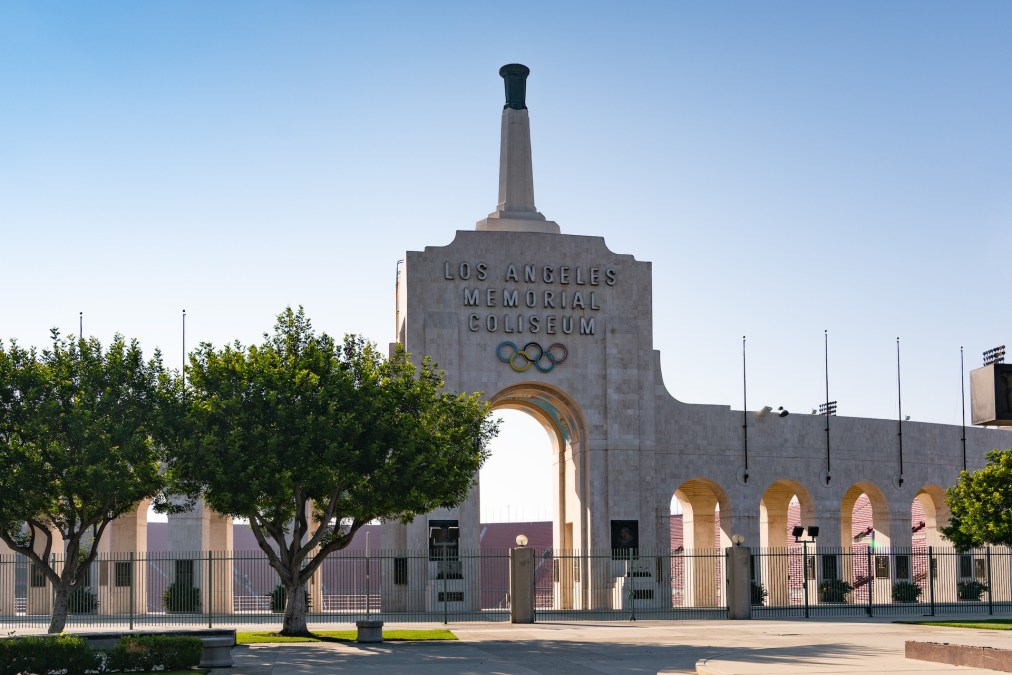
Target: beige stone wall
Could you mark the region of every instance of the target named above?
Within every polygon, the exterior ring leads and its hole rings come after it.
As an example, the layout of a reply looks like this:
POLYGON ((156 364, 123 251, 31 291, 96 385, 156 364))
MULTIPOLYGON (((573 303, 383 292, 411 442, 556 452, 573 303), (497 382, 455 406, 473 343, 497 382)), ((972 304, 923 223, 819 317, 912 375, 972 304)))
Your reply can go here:
MULTIPOLYGON (((639 520, 640 548, 669 548, 668 508, 676 490, 688 505, 687 535, 696 547, 724 547, 733 532, 741 533, 749 545, 787 543, 773 530, 782 529, 791 495, 798 494, 806 524, 821 527, 817 547, 850 547, 849 507, 862 492, 872 500, 878 545, 910 547, 910 507, 917 494, 926 491, 939 503, 942 488, 954 483, 963 464, 960 427, 905 422, 903 486, 898 485, 897 421, 838 417, 830 418, 831 468, 827 485, 826 418, 817 415, 749 416, 749 478, 744 480, 742 413, 722 405, 689 405, 674 399, 661 379, 660 354, 653 349, 651 264, 609 251, 602 238, 529 232, 458 231, 451 244, 406 254, 396 293, 396 328, 409 353, 431 356, 445 372, 448 390, 481 391, 498 406, 525 409, 548 427, 556 452, 555 547, 579 549, 608 549, 612 519, 639 520), (563 345, 569 356, 545 373, 531 367, 519 373, 498 358, 496 349, 505 342, 563 345), (714 509, 720 508, 720 530, 715 536, 714 509)), ((967 430, 968 468, 983 467, 985 451, 1012 444, 1008 432, 972 428, 967 430)), ((586 569, 571 601, 576 606, 593 606, 595 594, 614 586, 612 569, 586 569)), ((464 505, 437 517, 460 519, 462 549, 477 548, 479 539, 477 490, 464 505)), ((425 549, 428 522, 421 518, 409 526, 388 525, 384 546, 425 549)), ((937 503, 939 527, 945 523, 944 505, 937 503)))

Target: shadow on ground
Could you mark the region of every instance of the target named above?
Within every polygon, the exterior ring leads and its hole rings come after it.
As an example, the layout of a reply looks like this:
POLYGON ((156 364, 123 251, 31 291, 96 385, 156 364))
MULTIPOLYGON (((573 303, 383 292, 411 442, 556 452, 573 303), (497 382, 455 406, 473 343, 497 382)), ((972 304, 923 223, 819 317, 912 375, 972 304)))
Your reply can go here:
POLYGON ((701 659, 722 657, 740 661, 816 666, 851 657, 875 657, 883 654, 882 650, 837 643, 732 648, 726 645, 711 646, 643 643, 534 640, 492 640, 477 642, 403 643, 372 645, 340 643, 303 643, 239 646, 233 652, 235 667, 213 670, 214 675, 291 675, 297 673, 386 673, 398 675, 495 673, 503 675, 575 675, 579 673, 640 674, 695 672, 695 663, 701 659))

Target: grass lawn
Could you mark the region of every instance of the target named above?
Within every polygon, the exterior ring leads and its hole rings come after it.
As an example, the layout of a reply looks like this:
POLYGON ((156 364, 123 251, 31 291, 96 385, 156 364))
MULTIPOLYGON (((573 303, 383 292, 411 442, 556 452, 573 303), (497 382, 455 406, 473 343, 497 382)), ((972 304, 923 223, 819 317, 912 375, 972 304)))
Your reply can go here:
POLYGON ((895 623, 950 627, 992 630, 1012 630, 1012 619, 991 619, 972 619, 956 621, 898 621, 895 623))
MULTIPOLYGON (((322 631, 314 632, 312 636, 302 636, 296 637, 282 636, 275 632, 237 632, 236 636, 237 644, 300 642, 354 642, 357 636, 357 630, 343 630, 341 631, 322 631)), ((382 634, 385 641, 419 641, 442 640, 458 640, 451 631, 442 629, 432 630, 384 630, 382 634)))

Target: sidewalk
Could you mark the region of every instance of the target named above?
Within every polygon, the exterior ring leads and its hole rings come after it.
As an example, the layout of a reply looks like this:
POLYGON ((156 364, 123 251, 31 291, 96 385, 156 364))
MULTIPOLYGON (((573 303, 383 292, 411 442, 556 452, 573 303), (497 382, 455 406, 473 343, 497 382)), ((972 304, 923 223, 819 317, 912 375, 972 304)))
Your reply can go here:
MULTIPOLYGON (((809 619, 773 621, 710 621, 511 624, 495 623, 450 624, 449 628, 461 639, 455 642, 386 643, 375 645, 327 643, 240 646, 233 649, 234 668, 212 670, 213 675, 331 675, 335 673, 501 675, 575 675, 579 673, 638 675, 649 673, 704 673, 710 675, 782 675, 794 673, 982 673, 995 672, 905 659, 904 642, 914 640, 1009 648, 1010 634, 1003 631, 982 631, 893 624, 888 619, 854 621, 809 619)), ((402 625, 397 628, 435 628, 436 624, 402 625)), ((344 624, 318 628, 349 628, 344 624)))

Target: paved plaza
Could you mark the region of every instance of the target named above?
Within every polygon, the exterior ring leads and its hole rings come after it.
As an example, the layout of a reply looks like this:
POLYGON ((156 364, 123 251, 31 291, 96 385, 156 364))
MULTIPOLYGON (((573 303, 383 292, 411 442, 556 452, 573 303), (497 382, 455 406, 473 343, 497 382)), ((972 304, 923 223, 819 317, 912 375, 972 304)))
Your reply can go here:
MULTIPOLYGON (((995 672, 905 659, 904 642, 914 640, 998 647, 1009 646, 1008 632, 954 629, 896 624, 884 619, 855 622, 843 620, 719 621, 510 624, 452 624, 448 627, 460 638, 457 642, 386 643, 375 645, 332 643, 239 646, 233 651, 235 667, 213 670, 214 675, 278 675, 350 673, 415 674, 575 675, 580 673, 636 675, 657 673, 758 674, 823 673, 936 673, 995 672)), ((434 628, 431 623, 411 628, 434 628)), ((349 628, 343 625, 326 628, 349 628)))

